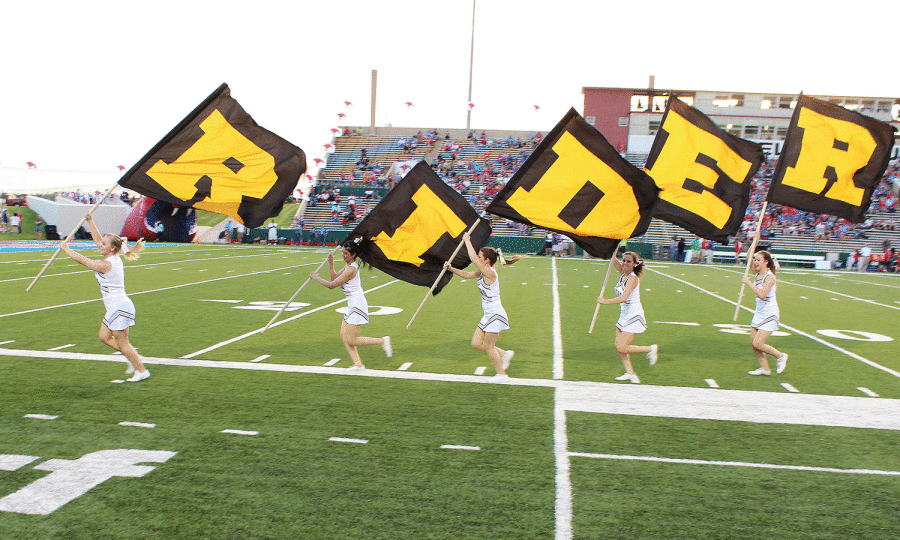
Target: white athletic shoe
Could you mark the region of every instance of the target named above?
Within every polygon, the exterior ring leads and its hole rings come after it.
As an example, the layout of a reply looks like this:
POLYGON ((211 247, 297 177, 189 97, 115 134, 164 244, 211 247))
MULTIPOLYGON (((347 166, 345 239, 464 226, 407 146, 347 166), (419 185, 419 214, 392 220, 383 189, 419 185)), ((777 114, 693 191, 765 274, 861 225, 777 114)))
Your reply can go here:
POLYGON ((135 369, 133 365, 132 365, 129 360, 127 363, 128 366, 125 373, 128 375, 133 374, 135 371, 135 369))
POLYGON ((504 374, 496 374, 488 379, 491 382, 506 382, 510 379, 508 375, 504 374))
POLYGON ((627 380, 635 384, 640 384, 640 379, 635 373, 634 375, 626 373, 620 376, 615 378, 616 380, 623 381, 627 380))
POLYGON ((658 343, 650 346, 651 349, 649 353, 647 353, 647 357, 651 366, 656 364, 658 359, 658 343))
POLYGON ((346 369, 351 372, 362 372, 366 369, 364 365, 353 365, 346 369))
POLYGON ((392 357, 393 352, 391 342, 389 336, 383 336, 384 343, 383 341, 382 347, 386 354, 388 358, 392 357))
POLYGON ((756 376, 761 376, 759 375, 767 376, 771 374, 771 370, 766 370, 761 367, 757 369, 752 371, 749 371, 748 374, 756 376))
POLYGON ((130 382, 139 382, 149 378, 151 373, 146 369, 142 372, 135 372, 133 376, 126 381, 130 382))
POLYGON ((777 359, 777 366, 776 373, 781 374, 785 369, 788 358, 788 354, 784 353, 781 357, 777 359))
POLYGON ((514 350, 507 350, 505 354, 501 358, 502 366, 505 371, 510 365, 511 360, 514 356, 514 350))

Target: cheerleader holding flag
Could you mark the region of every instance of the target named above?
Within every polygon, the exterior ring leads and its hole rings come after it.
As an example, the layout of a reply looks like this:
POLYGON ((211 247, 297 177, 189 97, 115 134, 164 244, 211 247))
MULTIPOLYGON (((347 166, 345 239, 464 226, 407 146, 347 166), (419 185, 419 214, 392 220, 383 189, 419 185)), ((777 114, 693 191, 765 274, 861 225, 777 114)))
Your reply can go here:
POLYGON ((94 271, 100 287, 106 312, 100 327, 99 338, 104 344, 122 353, 130 363, 125 374, 135 373, 128 382, 140 382, 150 377, 150 372, 144 366, 136 350, 128 340, 129 328, 135 324, 135 306, 125 292, 123 263, 120 254, 130 260, 136 260, 143 247, 143 240, 139 240, 134 248, 130 249, 125 241, 115 234, 101 235, 89 213, 84 217, 90 228, 92 238, 104 259, 98 260, 90 259, 68 247, 68 238, 60 242, 60 249, 77 262, 94 271))

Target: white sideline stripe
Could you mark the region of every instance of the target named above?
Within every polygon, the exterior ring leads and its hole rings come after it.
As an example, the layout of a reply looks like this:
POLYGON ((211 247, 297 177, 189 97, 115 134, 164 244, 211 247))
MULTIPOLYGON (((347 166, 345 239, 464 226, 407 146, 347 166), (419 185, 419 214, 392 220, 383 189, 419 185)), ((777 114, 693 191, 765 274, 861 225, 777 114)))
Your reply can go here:
POLYGON ((480 366, 475 370, 474 375, 479 375, 479 376, 484 374, 486 370, 486 366, 480 366))
POLYGON ((403 371, 405 371, 409 369, 413 364, 412 362, 405 362, 407 363, 403 363, 398 369, 398 370, 403 371))
MULTIPOLYGON (((888 373, 896 377, 900 378, 900 372, 886 367, 867 359, 848 350, 833 344, 822 339, 780 322, 780 326, 800 335, 806 337, 857 360, 888 373)), ((725 298, 684 280, 675 277, 655 270, 648 267, 648 270, 698 289, 700 291, 732 305, 737 306, 736 302, 725 298)), ((753 314, 754 310, 744 306, 740 308, 753 314)))
POLYGON ((260 433, 257 431, 247 431, 231 429, 225 429, 219 433, 233 434, 242 435, 255 436, 260 433))
POLYGON ((361 439, 346 438, 338 437, 331 437, 328 441, 337 442, 355 443, 360 444, 367 444, 369 440, 361 439))
MULTIPOLYGON (((541 379, 510 378, 503 385, 552 388, 557 389, 556 399, 563 410, 623 415, 739 421, 745 422, 900 430, 900 399, 804 394, 703 388, 662 386, 541 379)), ((143 363, 149 365, 346 376, 348 370, 337 367, 185 359, 142 357, 143 363)), ((478 384, 494 384, 489 377, 471 375, 366 369, 365 377, 441 382, 452 382, 478 384)), ((106 354, 97 354, 10 349, 0 348, 0 356, 110 362, 120 364, 121 360, 106 354)))
POLYGON ((865 387, 857 387, 857 389, 869 396, 872 397, 880 397, 879 394, 878 394, 871 390, 865 387))
POLYGON ((781 383, 782 388, 783 387, 790 392, 797 393, 799 393, 799 390, 790 384, 788 383, 781 383))
POLYGON ((564 364, 561 331, 561 322, 559 293, 558 289, 559 285, 556 264, 556 258, 551 258, 552 286, 552 313, 553 335, 553 379, 562 380, 564 375, 564 364))
MULTIPOLYGON (((155 289, 143 291, 128 293, 129 297, 142 294, 159 292, 187 287, 191 286, 244 277, 275 272, 291 268, 307 265, 312 263, 302 264, 269 270, 240 274, 188 283, 155 289)), ((102 301, 102 298, 94 299, 49 306, 11 313, 0 314, 0 318, 37 312, 58 308, 102 301)))
POLYGON ((64 345, 48 349, 50 351, 55 351, 70 347, 74 346, 76 344, 66 344, 68 345, 64 345))
POLYGON ((272 355, 262 355, 250 361, 253 362, 259 362, 266 359, 270 357, 272 355))
POLYGON ((6 344, 13 343, 16 341, 14 340, 9 340, 1 342, 0 341, 0 345, 4 345, 6 344))
POLYGON ((340 362, 340 358, 335 358, 325 363, 324 366, 332 366, 340 362))
POLYGON ((708 385, 709 387, 714 388, 719 388, 719 386, 717 382, 713 379, 705 379, 705 381, 708 385))
POLYGON ((700 326, 700 324, 695 322, 687 322, 665 321, 654 321, 654 324, 668 324, 672 325, 695 326, 700 326))
POLYGON ((151 423, 146 423, 136 422, 124 421, 119 423, 119 425, 129 427, 155 428, 157 424, 151 423))
MULTIPOLYGON (((256 334, 262 333, 265 327, 262 327, 244 334, 219 343, 187 355, 182 356, 181 358, 189 359, 241 340, 256 334)), ((346 302, 346 298, 321 306, 274 323, 269 326, 270 329, 324 309, 346 302)), ((368 293, 400 281, 396 279, 389 282, 364 291, 364 295, 368 293)))
POLYGON ((469 450, 474 451, 478 451, 482 449, 478 446, 454 445, 444 444, 446 445, 441 445, 441 449, 469 450))
POLYGON ((34 414, 26 414, 22 417, 27 418, 47 420, 54 420, 58 418, 58 416, 56 415, 34 414))
POLYGON ((689 459, 661 458, 657 457, 602 454, 572 452, 568 454, 573 457, 583 457, 597 459, 630 460, 682 464, 727 466, 799 471, 875 475, 900 476, 900 471, 875 470, 863 469, 847 469, 820 467, 741 462, 721 461, 713 461, 689 459))

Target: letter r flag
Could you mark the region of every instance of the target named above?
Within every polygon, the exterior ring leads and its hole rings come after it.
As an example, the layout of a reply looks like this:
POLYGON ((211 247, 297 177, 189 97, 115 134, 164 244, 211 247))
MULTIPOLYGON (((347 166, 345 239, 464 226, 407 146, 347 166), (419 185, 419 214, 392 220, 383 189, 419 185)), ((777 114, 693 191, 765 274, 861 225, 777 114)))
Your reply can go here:
POLYGON ((890 125, 836 105, 800 94, 768 194, 768 201, 812 212, 834 215, 855 223, 863 222, 873 194, 887 167, 894 139, 894 128, 890 125))

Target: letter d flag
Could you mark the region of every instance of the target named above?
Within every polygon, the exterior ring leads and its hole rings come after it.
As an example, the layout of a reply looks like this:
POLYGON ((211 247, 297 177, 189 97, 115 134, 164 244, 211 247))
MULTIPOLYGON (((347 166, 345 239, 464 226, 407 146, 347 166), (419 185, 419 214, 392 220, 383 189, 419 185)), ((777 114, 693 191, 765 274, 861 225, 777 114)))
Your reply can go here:
POLYGON ((547 136, 489 205, 487 211, 508 219, 567 235, 587 252, 595 257, 610 258, 614 253, 620 240, 642 235, 649 227, 659 190, 650 176, 624 159, 595 128, 588 123, 572 108, 547 136))

